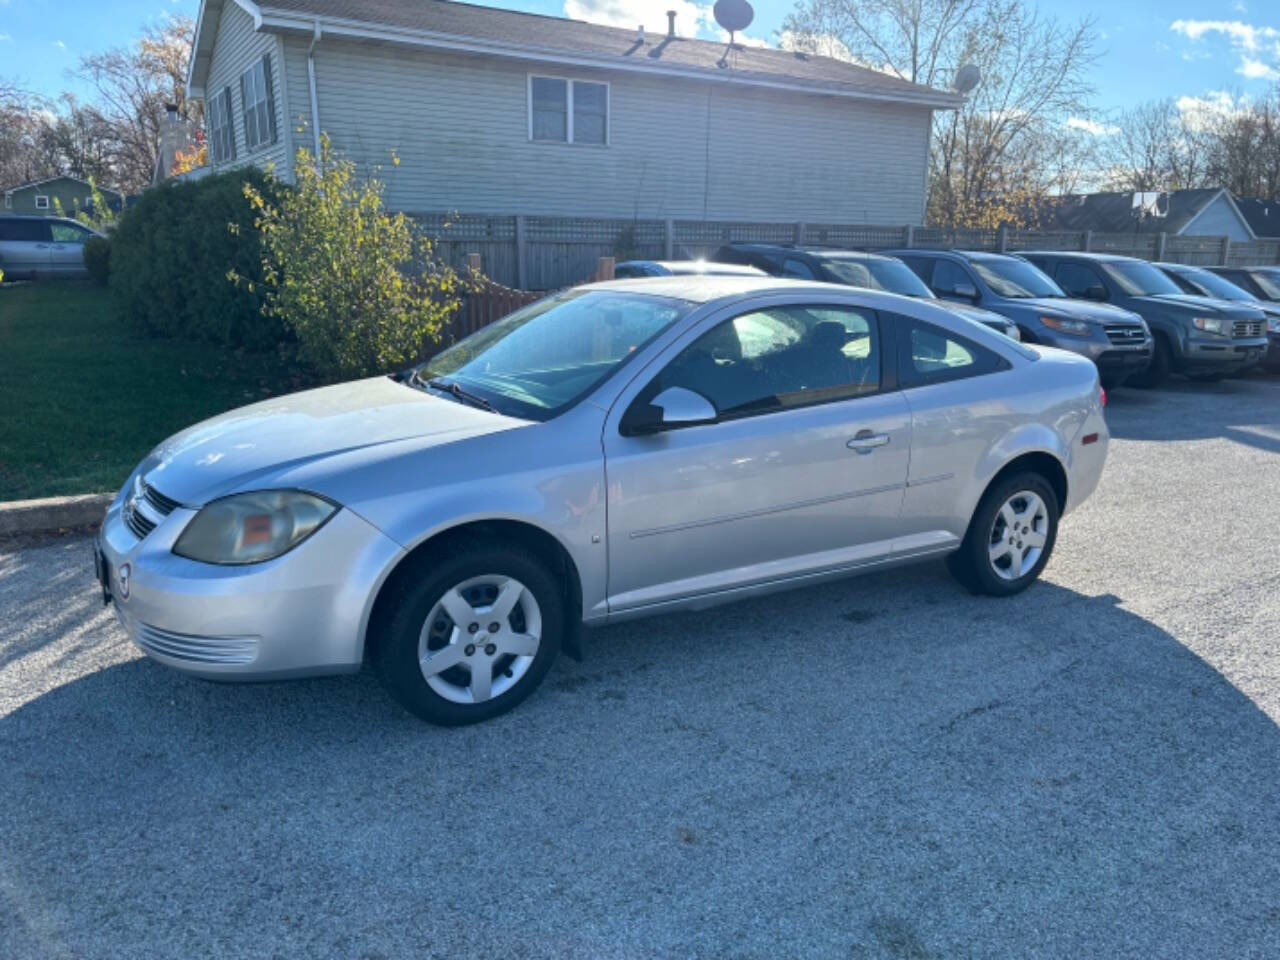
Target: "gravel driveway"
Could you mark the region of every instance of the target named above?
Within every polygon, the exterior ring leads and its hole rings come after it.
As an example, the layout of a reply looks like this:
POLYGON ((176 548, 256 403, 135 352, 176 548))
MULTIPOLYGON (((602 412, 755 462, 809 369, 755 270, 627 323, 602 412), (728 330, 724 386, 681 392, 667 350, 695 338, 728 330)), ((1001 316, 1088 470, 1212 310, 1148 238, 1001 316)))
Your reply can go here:
POLYGON ((370 675, 248 687, 189 681, 138 656, 98 600, 86 537, 0 548, 0 957, 901 957, 1278 957, 1280 942, 1280 379, 1114 392, 1112 457, 1097 495, 1067 521, 1043 582, 1011 601, 968 597, 936 563, 691 614, 607 628, 591 635, 584 665, 561 659, 541 691, 515 712, 480 727, 446 731, 421 725, 386 699, 370 675))

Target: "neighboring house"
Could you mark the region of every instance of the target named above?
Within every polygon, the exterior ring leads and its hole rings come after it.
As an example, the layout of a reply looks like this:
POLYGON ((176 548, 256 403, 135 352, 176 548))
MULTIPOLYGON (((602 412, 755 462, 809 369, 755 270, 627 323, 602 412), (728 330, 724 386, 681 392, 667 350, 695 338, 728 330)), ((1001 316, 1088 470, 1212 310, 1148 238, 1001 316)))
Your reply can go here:
POLYGON ((1234 196, 1234 202, 1248 223, 1253 234, 1259 239, 1280 239, 1280 199, 1250 198, 1234 196))
MULTIPOLYGON (((0 208, 0 214, 25 214, 56 215, 59 208, 69 217, 79 210, 91 209, 91 187, 88 182, 71 176, 58 176, 3 189, 3 204, 0 208)), ((120 193, 100 186, 99 191, 112 209, 120 210, 125 198, 120 193)))
POLYGON ((1224 189, 1190 189, 1156 193, 1113 192, 1062 196, 1047 202, 1039 225, 1044 229, 1112 233, 1166 233, 1170 235, 1228 237, 1233 241, 1247 241, 1256 239, 1247 221, 1229 192, 1224 189))
POLYGON ((380 169, 390 207, 400 210, 565 216, 919 224, 923 217, 932 112, 961 104, 956 94, 912 84, 861 66, 809 54, 680 38, 674 28, 664 36, 440 0, 269 0, 202 0, 187 86, 190 97, 203 99, 212 167, 219 170, 247 163, 273 166, 288 179, 297 147, 315 148, 319 130, 366 170, 380 169))

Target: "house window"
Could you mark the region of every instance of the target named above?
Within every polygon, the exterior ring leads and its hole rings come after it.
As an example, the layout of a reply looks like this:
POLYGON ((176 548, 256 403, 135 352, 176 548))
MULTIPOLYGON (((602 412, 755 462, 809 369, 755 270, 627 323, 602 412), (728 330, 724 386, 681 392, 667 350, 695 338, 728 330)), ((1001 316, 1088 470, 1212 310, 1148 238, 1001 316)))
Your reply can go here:
POLYGON ((610 88, 606 83, 571 80, 564 78, 529 75, 529 138, 534 141, 602 145, 609 144, 609 130, 610 88))
POLYGON ((50 203, 48 195, 35 195, 35 209, 49 209, 50 203))
POLYGON ((4 195, 4 205, 6 209, 12 208, 12 196, 9 192, 4 195))
POLYGON ((214 96, 209 105, 209 131, 208 144, 210 160, 216 165, 235 159, 235 146, 230 87, 225 87, 214 96))
POLYGON ((276 128, 272 90, 272 76, 270 56, 266 55, 255 63, 240 79, 244 117, 246 149, 252 151, 276 142, 276 128))

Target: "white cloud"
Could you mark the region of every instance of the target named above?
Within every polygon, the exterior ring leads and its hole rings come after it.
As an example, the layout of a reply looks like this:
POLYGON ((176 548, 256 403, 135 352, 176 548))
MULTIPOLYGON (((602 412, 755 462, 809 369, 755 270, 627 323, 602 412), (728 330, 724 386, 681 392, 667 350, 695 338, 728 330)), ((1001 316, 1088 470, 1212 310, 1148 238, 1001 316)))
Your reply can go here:
POLYGON ((1273 79, 1280 78, 1280 71, 1260 60, 1247 56, 1242 56, 1240 65, 1237 69, 1238 73, 1250 79, 1273 79))
POLYGON ((5 33, 0 35, 0 42, 8 42, 12 41, 12 35, 5 33))
POLYGON ((857 62, 849 49, 838 37, 828 34, 802 37, 791 31, 784 30, 779 33, 779 48, 786 50, 797 50, 816 55, 829 57, 848 62, 857 62))
POLYGON ((1173 22, 1170 29, 1193 40, 1198 40, 1211 32, 1227 36, 1235 45, 1251 51, 1259 49, 1262 41, 1280 38, 1280 30, 1267 26, 1256 26, 1239 21, 1205 20, 1186 20, 1180 19, 1173 22))
MULTIPOLYGON (((690 0, 676 0, 663 4, 656 4, 642 0, 564 0, 563 11, 568 17, 593 23, 629 29, 644 25, 647 41, 657 44, 666 35, 668 27, 666 10, 676 10, 675 26, 677 35, 685 38, 697 37, 728 42, 728 34, 715 22, 712 3, 697 3, 690 0)), ((771 44, 766 40, 739 31, 735 36, 735 42, 746 47, 766 47, 771 44)))
POLYGON ((1086 132, 1094 136, 1109 136, 1119 132, 1119 128, 1086 118, 1071 116, 1065 122, 1066 127, 1086 132))
POLYGON ((65 50, 66 48, 65 42, 61 40, 57 40, 52 42, 54 46, 61 50, 65 50))
POLYGON ((1200 97, 1184 96, 1177 99, 1176 106, 1190 129, 1203 130, 1215 120, 1242 112, 1249 104, 1248 97, 1238 97, 1227 91, 1219 90, 1207 92, 1200 97))
MULTIPOLYGON (((1235 72, 1249 79, 1273 80, 1280 77, 1280 29, 1271 26, 1250 24, 1239 20, 1196 20, 1178 19, 1169 26, 1172 31, 1183 35, 1193 42, 1198 42, 1211 34, 1224 37, 1240 59, 1235 72)), ((1192 59, 1185 52, 1183 59, 1192 59)))

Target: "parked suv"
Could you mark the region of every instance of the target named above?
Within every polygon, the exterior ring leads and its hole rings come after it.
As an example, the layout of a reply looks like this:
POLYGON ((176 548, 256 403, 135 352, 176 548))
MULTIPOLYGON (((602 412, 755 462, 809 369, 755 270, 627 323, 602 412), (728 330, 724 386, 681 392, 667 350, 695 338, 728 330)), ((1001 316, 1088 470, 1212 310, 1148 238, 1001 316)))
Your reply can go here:
POLYGON ((1068 350, 1088 357, 1098 368, 1103 385, 1110 388, 1145 370, 1152 357, 1151 335, 1141 317, 1127 310, 1070 299, 1047 275, 1022 258, 1003 254, 949 250, 908 249, 884 251, 903 260, 938 296, 951 301, 977 305, 1005 316, 1018 326, 1023 340, 1068 350))
POLYGON ((1218 273, 1204 267, 1170 263, 1159 263, 1159 267, 1186 293, 1246 304, 1262 310, 1267 319, 1268 350, 1263 364, 1270 369, 1280 369, 1280 296, 1275 300, 1260 299, 1253 293, 1229 279, 1227 272, 1218 273))
POLYGON ((1196 379, 1217 380, 1259 363, 1267 348, 1265 315, 1259 309, 1218 299, 1185 294, 1164 272, 1149 262, 1119 255, 1072 252, 1035 252, 1025 253, 1026 258, 1051 275, 1070 295, 1121 306, 1142 315, 1155 338, 1155 350, 1149 370, 1136 382, 1149 387, 1163 381, 1171 371, 1196 379))
MULTIPOLYGON (((924 299, 937 299, 931 290, 897 258, 880 254, 836 249, 803 249, 791 245, 734 243, 721 248, 713 257, 719 263, 750 265, 772 275, 829 282, 888 292, 924 299)), ((1016 340, 1020 339, 1017 326, 1000 314, 968 304, 951 303, 948 308, 1016 340)))
POLYGON ((64 218, 32 216, 0 216, 0 269, 6 279, 33 279, 52 276, 65 277, 87 275, 83 257, 83 244, 95 232, 76 221, 64 218))

